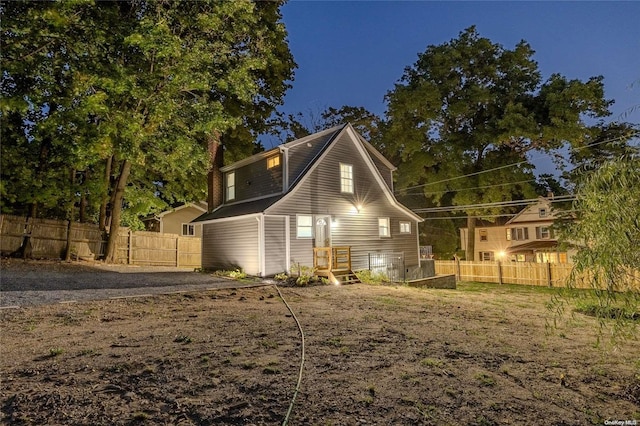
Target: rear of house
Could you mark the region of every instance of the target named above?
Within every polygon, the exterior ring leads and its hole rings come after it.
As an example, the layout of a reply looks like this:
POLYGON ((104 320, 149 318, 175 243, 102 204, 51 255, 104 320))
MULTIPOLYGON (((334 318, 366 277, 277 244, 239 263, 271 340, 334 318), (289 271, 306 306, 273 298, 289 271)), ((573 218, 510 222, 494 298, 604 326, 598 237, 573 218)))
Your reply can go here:
POLYGON ((337 254, 336 248, 348 249, 350 266, 353 270, 368 269, 372 258, 397 252, 403 256, 403 265, 394 265, 403 269, 403 274, 412 273, 420 267, 418 236, 418 224, 422 219, 397 202, 393 194, 393 166, 374 148, 360 137, 350 124, 346 124, 291 142, 223 168, 224 203, 211 212, 203 215, 195 220, 203 225, 203 267, 219 269, 240 268, 251 275, 268 276, 289 270, 292 264, 298 264, 311 267, 319 264, 319 257, 337 254))

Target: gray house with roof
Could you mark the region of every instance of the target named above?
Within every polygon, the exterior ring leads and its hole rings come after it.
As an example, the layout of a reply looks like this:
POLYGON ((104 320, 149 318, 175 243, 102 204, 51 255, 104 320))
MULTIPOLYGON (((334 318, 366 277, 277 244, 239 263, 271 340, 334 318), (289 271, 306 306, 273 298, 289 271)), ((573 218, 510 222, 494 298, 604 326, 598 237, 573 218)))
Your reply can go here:
POLYGON ((353 270, 368 269, 372 254, 404 253, 403 269, 414 270, 420 267, 418 224, 422 219, 397 201, 393 194, 393 165, 355 131, 349 123, 293 141, 221 168, 222 203, 193 221, 203 225, 202 246, 202 264, 204 268, 221 269, 240 268, 250 275, 269 276, 290 270, 291 265, 298 264, 316 268, 318 275, 326 276, 335 283, 348 280, 353 270))

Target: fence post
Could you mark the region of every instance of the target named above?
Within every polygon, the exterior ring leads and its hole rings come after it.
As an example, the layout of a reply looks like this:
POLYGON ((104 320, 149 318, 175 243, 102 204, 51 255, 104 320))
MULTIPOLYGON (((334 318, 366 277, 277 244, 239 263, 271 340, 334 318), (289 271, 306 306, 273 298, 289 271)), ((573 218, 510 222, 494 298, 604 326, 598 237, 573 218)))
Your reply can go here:
POLYGON ((498 275, 499 284, 502 285, 503 283, 502 270, 501 265, 501 261, 497 261, 498 275))
POLYGON ((180 236, 176 237, 176 267, 179 267, 179 246, 180 236))
POLYGON ((461 281, 461 275, 460 258, 457 256, 455 256, 456 268, 456 273, 458 282, 459 281, 461 281))
POLYGON ((128 234, 128 264, 133 264, 133 233, 131 229, 129 229, 128 234))
POLYGON ((551 276, 551 264, 550 262, 546 262, 547 278, 547 283, 549 287, 553 287, 551 276))

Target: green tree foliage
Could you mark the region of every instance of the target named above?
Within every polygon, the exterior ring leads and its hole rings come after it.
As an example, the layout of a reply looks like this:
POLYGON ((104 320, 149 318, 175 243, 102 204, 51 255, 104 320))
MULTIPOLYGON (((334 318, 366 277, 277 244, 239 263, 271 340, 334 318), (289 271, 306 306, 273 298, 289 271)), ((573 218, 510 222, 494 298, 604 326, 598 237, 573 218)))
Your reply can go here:
POLYGON ((640 269, 640 175, 640 156, 627 155, 604 162, 595 170, 585 172, 578 186, 573 207, 577 219, 561 233, 561 240, 576 247, 578 253, 573 257, 574 268, 570 277, 570 283, 573 287, 580 281, 586 281, 590 287, 596 291, 597 301, 592 311, 601 321, 616 318, 614 331, 628 331, 626 325, 635 323, 629 321, 637 318, 640 312, 640 288, 637 280, 640 269))
POLYGON ((369 111, 363 107, 358 107, 345 105, 339 108, 332 107, 328 107, 318 112, 311 110, 283 116, 282 114, 275 120, 282 138, 288 141, 294 140, 329 128, 347 123, 351 123, 355 130, 369 142, 375 145, 379 144, 381 133, 381 128, 384 124, 383 120, 378 116, 369 111))
MULTIPOLYGON (((295 66, 286 41, 286 33, 279 12, 281 2, 157 1, 77 2, 10 2, 2 5, 2 102, 1 106, 3 139, 11 141, 3 149, 3 179, 12 183, 2 186, 3 195, 15 205, 46 202, 56 205, 67 205, 68 194, 89 194, 104 223, 108 214, 114 231, 121 222, 123 205, 131 218, 177 202, 204 199, 209 161, 207 140, 225 135, 228 151, 250 153, 254 148, 248 137, 262 130, 258 125, 282 100, 295 66), (88 179, 99 183, 74 191, 61 191, 57 181, 68 182, 69 170, 81 170, 88 179), (5 150, 8 162, 15 167, 5 168, 5 150), (32 189, 31 193, 18 191, 23 187, 32 189), (62 178, 56 180, 50 174, 59 173, 62 178)), ((114 260, 116 232, 110 232, 107 259, 114 260)))
MULTIPOLYGON (((558 149, 568 144, 579 144, 591 137, 596 130, 585 124, 585 118, 607 117, 611 102, 604 99, 602 77, 594 77, 585 82, 567 79, 556 73, 543 83, 530 45, 522 40, 511 50, 480 36, 473 26, 460 33, 458 38, 437 46, 430 46, 419 57, 416 63, 406 69, 402 78, 386 96, 388 129, 383 140, 387 155, 400 161, 397 188, 415 189, 424 188, 426 205, 470 205, 480 203, 505 201, 534 196, 534 186, 529 183, 534 179, 527 153, 533 150, 548 151, 558 149)), ((469 217, 467 225, 472 236, 475 228, 475 217, 499 212, 469 208, 462 209, 469 217)), ((467 259, 474 259, 473 237, 467 250, 467 259)))

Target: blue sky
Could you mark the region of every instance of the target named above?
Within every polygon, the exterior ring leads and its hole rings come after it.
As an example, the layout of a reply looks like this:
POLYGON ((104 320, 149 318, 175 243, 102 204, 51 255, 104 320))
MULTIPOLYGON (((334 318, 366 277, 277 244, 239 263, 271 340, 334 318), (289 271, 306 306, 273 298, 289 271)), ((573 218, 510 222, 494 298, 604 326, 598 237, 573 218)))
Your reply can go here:
POLYGON ((312 111, 316 113, 329 106, 339 107, 343 105, 363 106, 372 112, 382 115, 385 110, 384 96, 402 76, 405 67, 412 65, 428 45, 437 45, 455 38, 467 27, 475 24, 480 35, 511 49, 521 40, 526 40, 536 52, 534 56, 545 80, 553 73, 560 73, 568 78, 585 80, 592 76, 603 75, 607 99, 616 99, 611 119, 640 123, 640 108, 630 111, 635 106, 640 105, 640 2, 502 2, 308 1, 293 1, 282 6, 283 19, 289 34, 289 44, 298 66, 295 79, 281 110, 288 113, 312 111))

